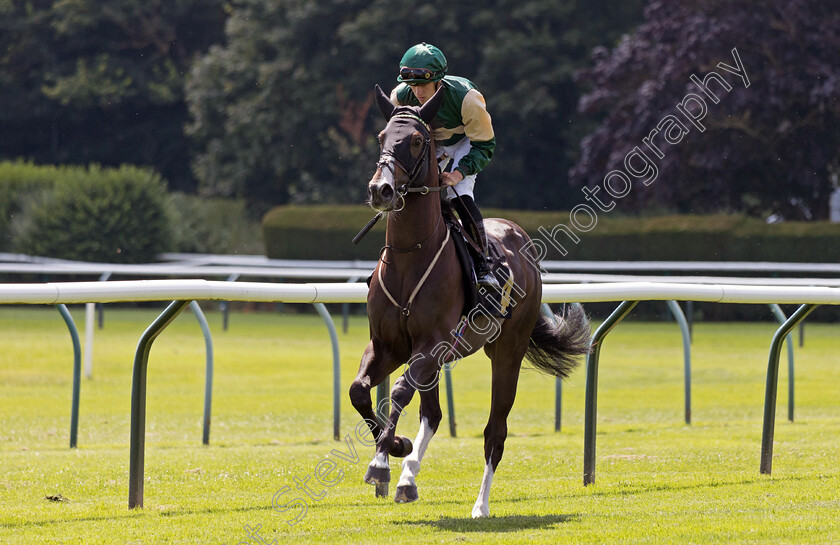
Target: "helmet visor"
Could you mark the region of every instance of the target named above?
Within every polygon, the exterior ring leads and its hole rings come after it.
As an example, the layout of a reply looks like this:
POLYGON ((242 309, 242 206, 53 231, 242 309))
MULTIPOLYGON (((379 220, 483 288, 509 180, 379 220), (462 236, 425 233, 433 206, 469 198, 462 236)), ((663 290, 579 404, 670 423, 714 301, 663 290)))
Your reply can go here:
POLYGON ((443 75, 439 72, 434 72, 426 68, 422 68, 400 67, 400 74, 398 79, 400 82, 411 83, 422 83, 436 81, 443 75))

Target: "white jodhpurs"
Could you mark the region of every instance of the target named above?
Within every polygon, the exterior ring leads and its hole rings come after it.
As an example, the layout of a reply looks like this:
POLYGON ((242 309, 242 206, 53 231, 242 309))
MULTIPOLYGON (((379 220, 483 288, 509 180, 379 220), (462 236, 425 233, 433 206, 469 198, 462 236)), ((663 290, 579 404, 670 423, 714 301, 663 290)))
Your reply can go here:
MULTIPOLYGON (((441 171, 445 170, 451 160, 452 166, 449 171, 453 170, 457 167, 459 162, 470 150, 470 140, 466 137, 452 146, 440 146, 436 148, 441 171)), ((448 188, 444 196, 445 200, 450 200, 456 197, 455 191, 457 191, 457 196, 468 196, 475 200, 473 192, 476 179, 476 174, 467 176, 453 188, 448 188)))

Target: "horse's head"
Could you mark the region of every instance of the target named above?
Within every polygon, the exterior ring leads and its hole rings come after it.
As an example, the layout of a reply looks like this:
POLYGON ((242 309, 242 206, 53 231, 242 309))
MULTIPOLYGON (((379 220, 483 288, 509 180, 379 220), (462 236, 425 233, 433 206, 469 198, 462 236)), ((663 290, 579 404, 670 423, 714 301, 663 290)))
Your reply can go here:
POLYGON ((375 91, 377 105, 388 123, 378 137, 380 144, 380 155, 375 174, 368 185, 369 201, 372 207, 381 211, 393 211, 401 207, 407 189, 420 184, 427 179, 433 160, 430 153, 432 146, 432 136, 430 123, 441 106, 443 98, 442 86, 422 107, 395 106, 377 84, 375 91))

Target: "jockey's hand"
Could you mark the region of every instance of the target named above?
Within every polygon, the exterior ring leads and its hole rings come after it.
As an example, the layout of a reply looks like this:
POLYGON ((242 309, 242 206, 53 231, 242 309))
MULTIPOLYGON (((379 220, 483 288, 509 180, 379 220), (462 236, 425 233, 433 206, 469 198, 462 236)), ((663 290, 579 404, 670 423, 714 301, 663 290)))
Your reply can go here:
POLYGON ((442 185, 447 186, 454 186, 463 180, 464 176, 462 172, 458 170, 455 170, 451 172, 445 172, 441 174, 440 179, 442 185))

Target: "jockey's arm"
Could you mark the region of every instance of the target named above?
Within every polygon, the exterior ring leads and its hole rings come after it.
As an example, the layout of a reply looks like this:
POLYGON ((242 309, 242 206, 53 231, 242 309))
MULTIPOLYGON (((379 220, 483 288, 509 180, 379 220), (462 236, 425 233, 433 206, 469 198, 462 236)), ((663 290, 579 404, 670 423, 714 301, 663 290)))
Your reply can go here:
POLYGON ((463 120, 466 135, 470 140, 470 152, 459 161, 457 168, 464 176, 477 174, 489 164, 495 149, 495 136, 490 115, 486 108, 486 104, 484 98, 478 90, 472 88, 465 96, 461 106, 461 116, 463 120))

